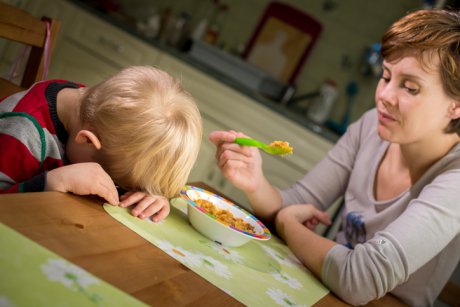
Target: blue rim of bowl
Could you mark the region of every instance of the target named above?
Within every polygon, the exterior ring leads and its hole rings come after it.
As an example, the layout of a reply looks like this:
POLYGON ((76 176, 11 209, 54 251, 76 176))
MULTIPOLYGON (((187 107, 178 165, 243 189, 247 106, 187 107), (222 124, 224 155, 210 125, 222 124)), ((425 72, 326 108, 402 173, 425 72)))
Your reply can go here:
POLYGON ((255 217, 250 213, 244 209, 238 206, 232 202, 218 195, 206 190, 199 187, 194 186, 186 185, 180 192, 181 197, 187 201, 191 205, 195 208, 199 210, 211 218, 224 225, 226 225, 222 222, 218 221, 216 217, 207 212, 187 196, 187 191, 192 190, 196 190, 207 194, 215 197, 240 210, 244 213, 261 227, 263 231, 263 234, 256 234, 247 232, 232 226, 227 226, 239 232, 254 238, 261 240, 266 240, 270 239, 271 235, 269 230, 260 220, 255 217))

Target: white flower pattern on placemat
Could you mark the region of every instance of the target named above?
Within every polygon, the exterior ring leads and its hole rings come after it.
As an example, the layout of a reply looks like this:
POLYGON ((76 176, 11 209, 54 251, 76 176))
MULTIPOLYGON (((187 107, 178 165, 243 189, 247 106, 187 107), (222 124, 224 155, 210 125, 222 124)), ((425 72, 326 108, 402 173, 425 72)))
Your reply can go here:
POLYGON ((0 296, 0 307, 13 307, 14 305, 14 304, 10 302, 10 301, 7 297, 3 296, 0 296))
POLYGON ((305 268, 301 263, 293 254, 289 254, 285 256, 280 254, 279 252, 272 248, 268 246, 264 245, 260 245, 263 250, 269 255, 276 260, 289 267, 304 268, 305 270, 305 268))
POLYGON ((68 262, 63 259, 55 259, 49 258, 47 262, 41 266, 43 273, 47 276, 50 281, 60 282, 66 287, 72 290, 80 292, 87 296, 91 301, 95 303, 99 303, 102 299, 100 295, 96 293, 89 293, 87 290, 88 286, 95 284, 99 284, 100 281, 79 267, 68 262))
POLYGON ((232 276, 232 274, 229 270, 227 266, 223 264, 219 261, 209 256, 207 256, 201 255, 204 263, 206 267, 213 271, 218 275, 223 277, 229 280, 232 276))
POLYGON ((274 303, 275 302, 279 305, 287 307, 298 306, 306 306, 304 305, 299 305, 288 295, 282 291, 283 290, 270 288, 265 292, 273 299, 274 303))
POLYGON ((193 267, 199 267, 202 262, 201 256, 190 252, 184 249, 179 246, 173 246, 169 241, 163 240, 156 240, 155 242, 157 246, 167 253, 167 254, 188 266, 193 267))
POLYGON ((232 274, 229 270, 227 266, 223 264, 219 261, 209 256, 206 256, 200 253, 194 253, 177 246, 175 246, 166 240, 156 240, 155 244, 169 255, 174 258, 192 267, 204 267, 209 269, 214 273, 227 279, 231 278, 232 274))
POLYGON ((223 256, 226 260, 229 260, 235 263, 241 264, 244 262, 244 258, 236 251, 235 250, 214 242, 210 242, 211 244, 211 248, 217 251, 219 255, 223 256))
POLYGON ((294 289, 299 289, 303 287, 301 283, 296 279, 290 276, 286 273, 278 272, 272 273, 272 275, 276 280, 277 280, 288 285, 290 287, 294 289))

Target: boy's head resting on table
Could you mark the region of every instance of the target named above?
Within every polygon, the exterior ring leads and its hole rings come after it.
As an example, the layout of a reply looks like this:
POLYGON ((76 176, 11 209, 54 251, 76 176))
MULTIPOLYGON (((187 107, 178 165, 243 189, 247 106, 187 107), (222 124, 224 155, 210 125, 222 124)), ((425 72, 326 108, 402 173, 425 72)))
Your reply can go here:
POLYGON ((69 192, 80 195, 98 195, 111 204, 126 207, 134 205, 132 214, 141 218, 152 217, 152 221, 159 221, 169 214, 169 198, 177 195, 186 182, 197 157, 201 142, 202 128, 200 113, 191 95, 185 91, 180 82, 165 72, 149 66, 133 66, 125 69, 92 87, 87 87, 65 80, 48 80, 34 84, 31 88, 0 100, 0 147, 2 151, 0 158, 0 193, 47 191, 69 192), (119 196, 116 185, 128 192, 119 196))
MULTIPOLYGON (((94 140, 94 150, 90 150, 91 159, 101 165, 118 185, 126 190, 135 191, 143 191, 156 195, 162 195, 168 198, 175 196, 185 184, 199 152, 202 132, 201 118, 197 107, 191 95, 183 89, 179 81, 162 71, 151 67, 131 67, 124 70, 91 88, 81 88, 81 105, 79 117, 82 125, 87 128, 88 132, 83 129, 79 131, 85 142, 94 140)), ((67 155, 72 163, 78 162, 85 150, 80 144, 71 138, 67 146, 67 155)))
MULTIPOLYGON (((397 62, 403 58, 409 56, 414 56, 425 70, 439 74, 444 92, 451 98, 456 100, 460 100, 460 56, 459 49, 460 33, 459 24, 460 15, 459 11, 438 10, 435 9, 431 10, 420 10, 410 13, 394 23, 386 32, 382 38, 381 54, 385 61, 392 63, 397 62)), ((445 130, 446 133, 456 133, 460 135, 460 118, 453 118, 445 130)))

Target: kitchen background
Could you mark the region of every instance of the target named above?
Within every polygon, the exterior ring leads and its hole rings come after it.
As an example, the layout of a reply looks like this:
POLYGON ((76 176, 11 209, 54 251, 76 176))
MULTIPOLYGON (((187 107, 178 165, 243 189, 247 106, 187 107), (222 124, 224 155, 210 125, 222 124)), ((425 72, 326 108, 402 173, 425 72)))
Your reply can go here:
MULTIPOLYGON (((338 97, 330 111, 330 119, 334 122, 341 123, 348 104, 352 104, 351 108, 350 121, 357 119, 362 113, 374 106, 374 91, 378 78, 364 65, 369 57, 368 50, 373 44, 379 42, 381 36, 390 24, 409 11, 429 5, 441 5, 445 3, 430 3, 420 0, 400 0, 396 1, 378 0, 369 1, 363 0, 351 0, 347 1, 327 0, 306 1, 302 0, 288 0, 283 2, 309 14, 322 25, 322 31, 317 42, 305 62, 295 82, 296 89, 294 97, 318 91, 326 80, 332 80, 337 84, 338 97)), ((200 21, 206 20, 212 25, 213 19, 217 19, 218 35, 215 45, 233 54, 241 53, 245 47, 270 1, 264 0, 223 0, 219 1, 201 0, 192 1, 186 0, 169 1, 165 0, 150 1, 144 0, 119 0, 120 7, 124 12, 138 20, 148 21, 152 16, 160 15, 169 10, 174 17, 184 13, 190 16, 188 23, 192 29, 196 28, 200 21), (216 9, 220 6, 221 10, 216 9)), ((291 105, 298 112, 304 112, 303 107, 308 107, 315 99, 305 99, 291 105)))
MULTIPOLYGON (((344 132, 347 125, 358 118, 367 110, 374 106, 374 93, 379 75, 378 43, 383 33, 391 24, 409 11, 425 7, 458 6, 458 0, 372 0, 350 0, 346 1, 330 0, 305 1, 301 0, 286 0, 281 2, 307 14, 319 23, 322 29, 317 40, 310 51, 293 82, 284 82, 282 92, 270 98, 273 102, 281 104, 288 110, 284 114, 295 113, 297 122, 304 117, 339 135, 344 132)), ((268 5, 275 1, 263 0, 174 0, 73 0, 93 7, 126 23, 125 27, 134 29, 156 44, 174 45, 177 49, 184 49, 187 45, 184 40, 189 36, 210 43, 217 49, 238 59, 242 56, 268 5)), ((22 7, 30 6, 27 0, 0 0, 22 7)), ((7 60, 0 64, 0 73, 6 74, 10 64, 7 60)), ((216 62, 213 67, 222 65, 216 62)), ((0 40, 0 52, 3 45, 0 40)), ((213 60, 207 58, 208 64, 213 60)), ((279 61, 274 57, 273 62, 279 61)))

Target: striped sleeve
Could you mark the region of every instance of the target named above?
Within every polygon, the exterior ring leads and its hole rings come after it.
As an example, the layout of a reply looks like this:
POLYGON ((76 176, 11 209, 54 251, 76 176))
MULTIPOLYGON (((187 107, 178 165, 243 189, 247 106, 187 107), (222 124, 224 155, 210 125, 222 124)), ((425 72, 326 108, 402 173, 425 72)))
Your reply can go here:
POLYGON ((48 80, 35 83, 31 88, 7 97, 0 101, 0 193, 42 191, 46 185, 46 171, 62 166, 65 162, 65 146, 68 136, 56 113, 56 101, 58 92, 65 88, 76 88, 80 86, 64 80, 48 80))
POLYGON ((4 193, 34 191, 43 191, 45 184, 45 178, 42 166, 45 159, 47 150, 44 129, 33 120, 35 119, 24 113, 8 112, 0 115, 0 144, 2 144, 0 159, 0 192, 4 193))

